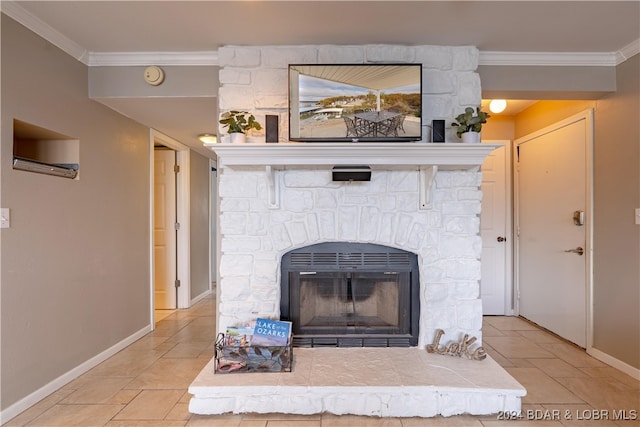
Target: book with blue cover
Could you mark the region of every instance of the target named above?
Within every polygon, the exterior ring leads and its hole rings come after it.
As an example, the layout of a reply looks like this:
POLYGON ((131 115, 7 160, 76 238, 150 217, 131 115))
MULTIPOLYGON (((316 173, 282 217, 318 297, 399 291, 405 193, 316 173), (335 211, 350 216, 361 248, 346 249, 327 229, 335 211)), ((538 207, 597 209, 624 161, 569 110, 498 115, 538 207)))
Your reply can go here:
POLYGON ((255 325, 251 342, 251 346, 263 346, 267 347, 272 346, 287 346, 289 343, 291 335, 291 322, 285 321, 258 318, 255 325))

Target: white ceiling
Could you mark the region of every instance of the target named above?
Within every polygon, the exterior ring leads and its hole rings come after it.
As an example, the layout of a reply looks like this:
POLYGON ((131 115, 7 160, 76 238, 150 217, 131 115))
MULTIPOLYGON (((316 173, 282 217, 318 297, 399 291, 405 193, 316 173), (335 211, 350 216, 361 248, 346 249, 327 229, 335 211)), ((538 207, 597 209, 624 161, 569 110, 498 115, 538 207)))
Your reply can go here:
MULTIPOLYGON (((214 59, 217 48, 226 45, 356 44, 455 45, 475 45, 487 57, 492 54, 543 53, 575 54, 579 53, 618 54, 635 50, 640 38, 640 0, 613 1, 270 1, 146 1, 2 1, 3 11, 57 44, 74 45, 77 59, 85 61, 94 54, 137 53, 209 54, 214 59)), ((194 135, 216 129, 216 98, 142 99, 113 100, 113 108, 186 144, 202 148, 194 135)))

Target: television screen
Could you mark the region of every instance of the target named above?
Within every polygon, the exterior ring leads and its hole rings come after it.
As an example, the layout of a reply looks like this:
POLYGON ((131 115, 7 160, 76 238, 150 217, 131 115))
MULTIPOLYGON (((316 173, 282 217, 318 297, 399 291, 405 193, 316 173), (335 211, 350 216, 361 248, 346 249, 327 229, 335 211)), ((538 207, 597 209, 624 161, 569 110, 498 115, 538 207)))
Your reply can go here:
POLYGON ((422 64, 290 64, 289 69, 289 139, 293 141, 314 142, 367 142, 418 141, 422 139, 422 71, 422 64))

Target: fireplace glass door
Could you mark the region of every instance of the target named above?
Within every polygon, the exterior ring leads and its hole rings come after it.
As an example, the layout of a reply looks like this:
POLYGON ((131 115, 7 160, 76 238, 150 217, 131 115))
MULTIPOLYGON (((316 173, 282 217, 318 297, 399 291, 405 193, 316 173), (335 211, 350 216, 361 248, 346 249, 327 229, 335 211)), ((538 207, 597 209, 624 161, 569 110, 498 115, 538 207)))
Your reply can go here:
POLYGON ((410 315, 410 307, 403 301, 409 301, 409 272, 291 272, 291 317, 294 327, 294 334, 310 335, 379 334, 404 334, 409 331, 410 315))
POLYGON ((296 249, 284 254, 281 261, 281 282, 280 319, 292 322, 293 345, 301 347, 335 346, 342 347, 404 347, 417 345, 420 309, 419 296, 419 273, 416 255, 401 249, 368 243, 346 242, 325 242, 296 249))

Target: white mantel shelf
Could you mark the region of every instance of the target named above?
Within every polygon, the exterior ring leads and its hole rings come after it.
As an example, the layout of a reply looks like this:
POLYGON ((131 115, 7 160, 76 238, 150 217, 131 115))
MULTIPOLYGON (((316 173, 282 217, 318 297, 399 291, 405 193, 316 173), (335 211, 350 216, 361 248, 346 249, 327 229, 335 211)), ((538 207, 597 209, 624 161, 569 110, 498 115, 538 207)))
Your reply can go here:
POLYGON ((488 154, 501 145, 493 144, 433 143, 249 143, 245 144, 205 144, 214 151, 218 158, 218 167, 233 166, 271 166, 275 167, 313 165, 357 165, 380 166, 437 166, 441 169, 466 169, 481 165, 488 154))

